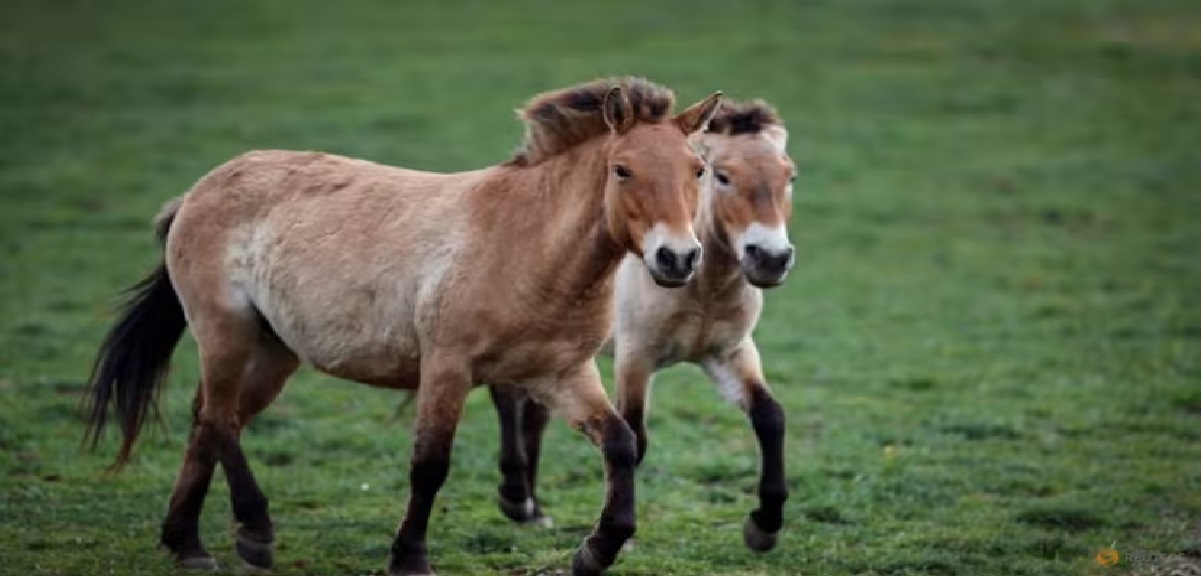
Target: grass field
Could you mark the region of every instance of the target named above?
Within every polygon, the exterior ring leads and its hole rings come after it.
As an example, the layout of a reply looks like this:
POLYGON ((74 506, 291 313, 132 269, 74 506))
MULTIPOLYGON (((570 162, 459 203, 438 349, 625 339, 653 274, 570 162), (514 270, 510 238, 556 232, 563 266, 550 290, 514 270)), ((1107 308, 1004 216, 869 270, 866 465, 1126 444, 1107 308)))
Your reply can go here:
MULTIPOLYGON (((132 466, 117 477, 102 474, 116 447, 110 438, 95 455, 77 448, 83 425, 75 408, 117 294, 160 258, 147 222, 163 201, 184 191, 209 168, 249 148, 318 149, 429 170, 463 170, 502 161, 521 137, 511 111, 536 92, 610 74, 634 73, 668 84, 689 103, 718 88, 735 98, 764 97, 779 106, 793 133, 791 152, 802 168, 792 227, 800 258, 789 284, 771 293, 757 334, 768 375, 789 415, 787 449, 790 498, 781 547, 765 556, 743 550, 739 523, 753 506, 758 457, 750 428, 690 367, 661 375, 650 423, 652 450, 639 475, 640 531, 613 574, 1002 575, 1171 574, 1170 566, 1199 565, 1199 352, 1198 7, 1183 0, 911 0, 647 3, 624 0, 585 3, 452 1, 414 3, 293 1, 111 2, 8 0, 0 12, 0 574, 168 574, 170 561, 155 549, 158 527, 181 454, 196 373, 195 346, 189 339, 177 350, 161 426, 144 437, 132 466), (1120 551, 1118 566, 1100 566, 1093 556, 1107 546, 1120 551)), ((406 492, 409 433, 404 421, 391 421, 399 396, 303 371, 243 441, 277 521, 279 574, 381 574, 406 492)), ((541 489, 554 530, 514 528, 495 509, 497 427, 484 391, 472 395, 429 535, 433 562, 444 574, 548 574, 568 566, 569 556, 599 511, 602 485, 598 452, 558 421, 550 428, 541 489)), ((234 565, 225 485, 217 481, 204 516, 206 541, 227 567, 234 565)))

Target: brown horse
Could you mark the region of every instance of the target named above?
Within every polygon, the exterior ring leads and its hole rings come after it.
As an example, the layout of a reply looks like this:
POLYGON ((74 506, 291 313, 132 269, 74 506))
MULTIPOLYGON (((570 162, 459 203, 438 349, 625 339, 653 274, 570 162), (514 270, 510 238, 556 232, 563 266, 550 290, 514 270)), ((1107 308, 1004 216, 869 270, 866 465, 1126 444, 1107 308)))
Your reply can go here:
POLYGON ((524 144, 509 162, 477 171, 451 174, 425 173, 319 153, 264 151, 246 153, 213 170, 159 216, 158 233, 165 246, 165 262, 141 282, 103 344, 91 379, 90 434, 95 445, 112 404, 124 436, 117 464, 126 462, 163 379, 172 351, 187 325, 198 341, 201 369, 190 438, 162 527, 161 540, 181 567, 215 567, 199 536, 198 517, 217 462, 224 468, 236 521, 237 554, 252 567, 270 567, 274 535, 267 504, 240 446, 240 432, 274 399, 302 360, 333 376, 377 386, 417 391, 409 501, 392 545, 389 575, 431 574, 426 551, 427 524, 434 500, 448 473, 453 438, 466 396, 476 382, 501 382, 521 390, 558 413, 602 449, 608 495, 599 521, 573 558, 573 574, 602 574, 635 530, 635 435, 606 398, 593 358, 610 330, 614 276, 625 253, 641 260, 658 285, 678 287, 689 281, 701 247, 692 230, 703 164, 686 139, 706 125, 721 101, 717 93, 674 116, 672 92, 640 78, 596 81, 536 96, 520 113, 528 128, 524 144))
MULTIPOLYGON (((706 131, 693 139, 712 168, 703 185, 702 204, 693 225, 702 239, 705 257, 694 281, 682 290, 659 289, 635 259, 626 258, 618 271, 612 344, 620 412, 636 433, 640 463, 648 446, 644 418, 651 379, 656 371, 683 361, 699 365, 726 398, 746 412, 760 444, 762 467, 759 488, 760 505, 744 522, 744 541, 751 550, 768 551, 775 546, 787 493, 783 464, 784 411, 771 394, 763 376, 758 351, 751 334, 762 310, 762 289, 783 283, 795 259, 786 231, 791 209, 792 184, 796 170, 786 151, 787 133, 774 109, 760 100, 743 104, 723 104, 706 131)), ((549 524, 534 495, 542 432, 547 422, 547 409, 511 387, 493 386, 489 389, 501 423, 500 467, 504 476, 498 493, 501 510, 514 521, 549 524)))

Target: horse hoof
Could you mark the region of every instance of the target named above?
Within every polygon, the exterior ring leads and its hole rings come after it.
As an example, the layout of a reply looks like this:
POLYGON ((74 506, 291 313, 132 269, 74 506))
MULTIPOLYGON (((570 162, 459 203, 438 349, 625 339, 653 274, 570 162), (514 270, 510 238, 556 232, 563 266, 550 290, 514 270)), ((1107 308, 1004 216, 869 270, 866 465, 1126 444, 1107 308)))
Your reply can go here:
POLYGON ((397 558, 394 554, 389 561, 388 576, 437 576, 424 553, 415 553, 402 558, 397 558))
POLYGON ((505 516, 515 522, 543 528, 550 528, 554 525, 552 519, 541 512, 533 498, 528 498, 520 502, 510 500, 498 494, 498 506, 505 516))
POLYGON ((207 556, 193 556, 184 558, 180 558, 176 560, 175 564, 178 569, 194 571, 219 571, 219 566, 214 557, 205 555, 207 556))
POLYGON ((387 576, 438 576, 433 570, 428 567, 424 568, 420 568, 414 569, 410 568, 390 569, 387 576))
POLYGON ((600 564, 589 549, 587 544, 582 544, 573 556, 572 565, 572 576, 602 576, 605 571, 605 567, 600 564))
POLYGON ((246 569, 263 570, 270 569, 274 561, 274 555, 273 548, 271 543, 258 542, 250 539, 239 534, 236 538, 235 546, 237 555, 241 558, 246 565, 246 569))
POLYGON ((744 522, 743 530, 744 542, 747 548, 756 552, 766 552, 771 550, 776 546, 778 538, 778 533, 766 531, 760 528, 749 515, 744 522))
POLYGON ((259 575, 270 574, 271 570, 268 568, 257 566, 244 561, 236 572, 240 576, 255 576, 259 575))

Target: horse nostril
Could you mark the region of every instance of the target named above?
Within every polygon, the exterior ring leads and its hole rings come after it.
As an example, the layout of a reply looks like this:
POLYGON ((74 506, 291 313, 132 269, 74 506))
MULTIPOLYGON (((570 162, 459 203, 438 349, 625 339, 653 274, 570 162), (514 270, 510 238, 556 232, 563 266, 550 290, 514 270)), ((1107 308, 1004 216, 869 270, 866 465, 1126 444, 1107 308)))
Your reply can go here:
POLYGON ((759 246, 754 244, 746 245, 745 251, 747 259, 748 258, 753 262, 759 262, 763 254, 759 246))
POLYGON ((792 261, 794 251, 792 247, 787 247, 778 251, 773 251, 767 250, 757 245, 748 245, 745 249, 746 256, 749 262, 766 272, 775 273, 780 273, 785 271, 790 265, 792 261))
POLYGON ((777 253, 764 253, 763 263, 763 267, 775 273, 783 272, 789 267, 793 254, 793 249, 789 247, 777 253))
POLYGON ((657 266, 662 270, 669 271, 675 270, 676 266, 676 258, 674 252, 667 247, 661 246, 656 251, 655 257, 657 266))
POLYGON ((784 261, 783 266, 787 266, 793 261, 795 251, 793 246, 789 246, 784 250, 782 255, 784 261))
POLYGON ((700 249, 694 248, 684 254, 683 259, 683 269, 686 271, 690 271, 694 270, 700 256, 700 249))

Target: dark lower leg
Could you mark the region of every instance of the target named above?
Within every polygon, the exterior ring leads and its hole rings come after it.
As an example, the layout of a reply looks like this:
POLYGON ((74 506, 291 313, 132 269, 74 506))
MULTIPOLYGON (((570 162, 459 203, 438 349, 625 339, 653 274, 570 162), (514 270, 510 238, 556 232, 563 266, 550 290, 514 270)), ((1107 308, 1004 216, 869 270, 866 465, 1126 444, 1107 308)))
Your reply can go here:
POLYGON ((252 565, 266 568, 271 566, 273 559, 271 545, 274 540, 274 533, 268 510, 268 500, 263 493, 257 483, 236 437, 230 437, 221 456, 221 461, 229 487, 232 510, 235 519, 240 525, 236 533, 236 551, 241 558, 252 565))
POLYGON ((636 465, 641 464, 648 450, 648 437, 645 425, 645 413, 653 372, 650 363, 638 353, 620 350, 615 359, 617 402, 618 411, 634 433, 636 450, 636 465))
POLYGON ((524 509, 525 503, 531 496, 526 478, 527 470, 527 460, 519 430, 522 417, 524 399, 520 394, 510 389, 490 386, 489 391, 497 413, 500 433, 499 467, 503 477, 499 489, 502 511, 513 520, 521 522, 529 519, 524 509))
POLYGON ((635 437, 636 449, 636 464, 641 464, 646 454, 648 443, 648 437, 645 424, 645 417, 643 403, 632 403, 622 407, 622 415, 627 424, 631 429, 635 437))
POLYGON ((394 576, 431 573, 426 550, 426 535, 429 518, 436 496, 447 476, 449 471, 453 433, 435 433, 419 431, 415 440, 410 475, 410 495, 405 516, 398 529, 393 543, 389 574, 394 576))
POLYGON ((275 539, 272 521, 267 511, 267 498, 258 485, 242 450, 242 446, 235 437, 230 441, 221 457, 221 468, 225 469, 226 481, 230 487, 230 503, 233 510, 233 517, 243 526, 238 529, 238 536, 267 545, 275 539))
POLYGON ((759 488, 760 507, 751 513, 751 517, 757 527, 766 532, 775 533, 781 528, 783 506, 788 496, 785 480, 783 446, 785 427, 785 415, 780 405, 764 387, 756 386, 749 389, 748 415, 760 446, 762 461, 762 467, 759 488))
POLYGON ((274 540, 274 532, 269 513, 269 503, 255 478, 240 444, 240 434, 253 418, 272 403, 298 365, 298 358, 280 343, 273 334, 263 333, 249 372, 243 380, 243 386, 240 390, 236 426, 230 426, 224 432, 225 444, 220 458, 229 488, 233 515, 240 525, 236 534, 236 551, 245 562, 258 567, 270 567, 273 562, 272 544, 274 540))
POLYGON ((597 421, 595 430, 585 430, 589 435, 598 441, 604 455, 606 472, 606 498, 600 519, 573 561, 573 573, 578 576, 600 574, 614 562, 623 545, 636 531, 635 488, 636 448, 634 434, 623 419, 612 413, 597 421))
POLYGON ((177 481, 169 502, 167 514, 162 525, 160 541, 174 556, 177 564, 186 566, 193 563, 206 564, 211 562, 212 558, 202 543, 199 533, 199 518, 215 468, 216 460, 211 450, 203 444, 204 439, 200 437, 198 427, 194 426, 177 481))
POLYGON ((548 408, 527 396, 522 409, 522 437, 527 464, 525 468, 527 485, 530 497, 534 501, 536 518, 542 516, 537 497, 537 478, 540 461, 542 438, 550 417, 548 408))

